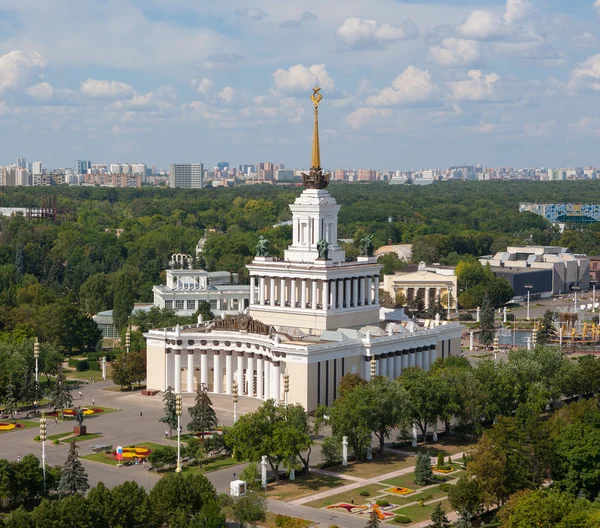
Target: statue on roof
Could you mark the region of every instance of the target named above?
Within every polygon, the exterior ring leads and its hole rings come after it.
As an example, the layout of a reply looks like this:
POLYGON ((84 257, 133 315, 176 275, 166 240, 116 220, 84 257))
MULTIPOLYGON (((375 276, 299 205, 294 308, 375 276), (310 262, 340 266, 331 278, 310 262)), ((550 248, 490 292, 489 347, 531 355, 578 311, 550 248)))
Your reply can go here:
POLYGON ((318 108, 323 96, 320 92, 321 88, 315 85, 311 98, 314 108, 314 126, 311 168, 309 174, 302 173, 303 184, 306 189, 324 189, 328 186, 330 175, 329 173, 324 173, 320 165, 320 147, 319 140, 318 117, 318 108))
POLYGON ((366 256, 370 257, 373 256, 374 247, 372 241, 373 235, 369 235, 362 238, 359 243, 359 251, 361 256, 366 256))
POLYGON ((329 244, 327 240, 325 239, 320 239, 317 244, 318 256, 318 260, 329 260, 328 258, 329 248, 329 244))
POLYGON ((259 238, 257 245, 255 246, 256 254, 257 257, 265 257, 269 256, 268 248, 269 242, 265 237, 261 235, 259 238))

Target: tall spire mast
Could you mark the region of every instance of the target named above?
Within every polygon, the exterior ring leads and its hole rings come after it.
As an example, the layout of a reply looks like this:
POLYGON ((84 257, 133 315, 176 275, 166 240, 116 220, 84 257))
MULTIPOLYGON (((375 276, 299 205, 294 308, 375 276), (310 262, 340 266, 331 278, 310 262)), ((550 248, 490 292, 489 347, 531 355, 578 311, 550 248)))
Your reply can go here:
POLYGON ((302 174, 303 182, 306 189, 324 189, 328 186, 330 174, 324 174, 321 168, 319 135, 318 122, 318 108, 323 96, 320 92, 321 88, 317 85, 313 90, 311 97, 314 108, 314 124, 312 152, 311 168, 309 174, 302 174))

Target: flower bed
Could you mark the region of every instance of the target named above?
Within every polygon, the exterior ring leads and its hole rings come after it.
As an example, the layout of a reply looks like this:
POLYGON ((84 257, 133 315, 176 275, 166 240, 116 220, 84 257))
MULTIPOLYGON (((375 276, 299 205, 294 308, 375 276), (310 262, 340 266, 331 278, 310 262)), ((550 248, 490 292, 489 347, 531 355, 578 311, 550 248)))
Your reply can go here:
POLYGON ((447 469, 438 469, 437 466, 433 466, 432 469, 434 471, 440 473, 446 474, 454 471, 456 470, 452 467, 451 467, 447 469))
POLYGON ((374 511, 375 511, 379 517, 380 520, 383 520, 390 519, 396 516, 396 513, 391 512, 389 511, 385 511, 380 507, 374 507, 367 510, 358 512, 359 515, 366 516, 370 516, 373 510, 374 511))
MULTIPOLYGON (((105 411, 100 408, 86 408, 82 407, 82 409, 84 416, 88 416, 102 413, 105 411)), ((69 417, 75 417, 77 413, 77 409, 64 409, 64 416, 69 417)), ((56 417, 60 416, 60 411, 52 411, 44 414, 51 417, 56 417)))
POLYGON ((368 509, 367 506, 357 505, 345 503, 332 504, 334 505, 327 506, 327 509, 342 511, 352 514, 363 511, 368 509))
POLYGON ((16 423, 0 422, 0 431, 7 431, 12 430, 16 428, 20 428, 24 426, 20 425, 22 424, 16 423))
MULTIPOLYGON (((144 459, 148 457, 151 452, 151 450, 145 447, 127 447, 123 448, 121 458, 124 459, 144 459)), ((113 450, 110 456, 119 461, 116 450, 113 450)))
POLYGON ((408 488, 400 487, 393 487, 385 490, 385 492, 392 493, 400 495, 408 495, 415 492, 416 491, 408 488))

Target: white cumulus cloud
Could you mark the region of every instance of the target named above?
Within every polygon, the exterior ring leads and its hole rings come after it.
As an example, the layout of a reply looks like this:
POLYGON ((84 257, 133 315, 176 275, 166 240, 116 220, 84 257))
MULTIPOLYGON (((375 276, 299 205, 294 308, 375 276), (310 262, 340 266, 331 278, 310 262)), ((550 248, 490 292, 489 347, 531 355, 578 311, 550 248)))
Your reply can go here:
POLYGON ((532 3, 528 0, 507 0, 504 18, 505 23, 509 25, 517 23, 521 21, 529 15, 532 10, 532 3))
POLYGON ((599 10, 600 10, 600 0, 595 0, 594 5, 595 8, 599 10))
POLYGON ((208 96, 212 90, 214 86, 214 82, 210 79, 206 78, 200 79, 193 79, 191 82, 192 85, 195 86, 197 92, 202 94, 208 96))
POLYGON ((433 94, 437 90, 437 86, 433 83, 429 72, 410 65, 407 69, 394 80, 391 86, 383 88, 378 93, 367 98, 367 104, 374 106, 391 106, 402 105, 421 102, 428 100, 433 94))
POLYGON ((54 96, 55 92, 53 88, 48 82, 42 82, 35 85, 29 87, 25 90, 27 94, 37 101, 44 102, 51 100, 54 96))
POLYGON ((452 38, 445 38, 440 45, 435 45, 430 47, 430 54, 433 60, 438 64, 444 66, 472 66, 482 61, 482 56, 481 45, 478 41, 452 38))
POLYGON ((40 54, 36 52, 28 52, 17 50, 0 55, 0 94, 10 89, 17 89, 29 83, 37 72, 47 66, 47 60, 40 54))
POLYGON ((569 129, 586 134, 596 135, 600 135, 600 119, 591 117, 585 117, 577 122, 569 124, 569 129))
POLYGON ((266 12, 261 9, 253 7, 249 7, 245 8, 236 10, 236 14, 245 18, 255 21, 259 21, 268 16, 266 12))
POLYGON ((93 98, 106 99, 121 99, 133 95, 134 90, 131 86, 125 83, 115 81, 99 80, 88 78, 87 80, 81 83, 81 91, 83 94, 93 98))
POLYGON ((494 87, 500 78, 497 74, 493 73, 485 75, 479 70, 472 70, 468 72, 468 79, 454 82, 448 83, 450 89, 454 100, 471 101, 481 101, 489 99, 493 97, 494 87))
POLYGON ((459 33, 464 37, 469 39, 484 40, 502 37, 507 33, 507 28, 503 21, 496 15, 487 11, 481 10, 474 10, 458 28, 459 33))
POLYGON ((381 122, 386 119, 392 114, 392 110, 383 108, 361 107, 352 112, 347 118, 348 125, 353 129, 358 129, 371 124, 381 122))
POLYGON ((317 84, 325 90, 333 90, 336 85, 326 70, 324 64, 318 64, 307 67, 299 64, 292 67, 287 70, 279 69, 273 73, 276 89, 287 92, 297 92, 310 90, 317 84))
POLYGON ((401 26, 397 26, 390 24, 378 24, 375 20, 369 19, 361 19, 357 17, 348 17, 342 25, 336 30, 336 36, 342 41, 346 48, 353 49, 369 49, 382 47, 391 42, 416 38, 419 33, 417 28, 413 22, 409 20, 405 21, 401 26))
POLYGON ((234 88, 230 86, 226 86, 228 87, 225 87, 219 92, 218 97, 227 102, 231 102, 234 98, 235 92, 234 88))
POLYGON ((576 92, 581 89, 590 89, 594 91, 600 91, 600 54, 598 54, 588 58, 583 63, 578 63, 571 73, 570 80, 568 86, 571 91, 576 92))

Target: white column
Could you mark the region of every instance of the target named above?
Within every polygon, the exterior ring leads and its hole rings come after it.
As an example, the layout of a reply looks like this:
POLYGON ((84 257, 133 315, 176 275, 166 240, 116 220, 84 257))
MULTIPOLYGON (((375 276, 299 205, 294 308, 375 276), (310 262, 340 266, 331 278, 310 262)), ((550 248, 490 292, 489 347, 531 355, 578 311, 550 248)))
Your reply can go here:
POLYGON ((387 358, 381 358, 376 362, 378 362, 379 370, 378 375, 383 376, 387 376, 387 358))
POLYGON ((394 356, 392 355, 388 355, 387 362, 387 370, 390 381, 392 381, 395 379, 394 366, 394 356))
POLYGON ((262 307, 265 303, 265 277, 260 277, 259 280, 259 303, 262 307))
POLYGON ((371 358, 369 356, 365 356, 362 358, 363 366, 363 377, 366 381, 370 381, 371 377, 370 371, 371 365, 371 361, 370 363, 371 358), (364 358, 366 357, 367 359, 364 358))
POLYGON ((318 284, 317 280, 313 279, 311 279, 311 287, 312 291, 311 296, 311 308, 316 311, 318 302, 317 295, 317 290, 318 284))
POLYGON ((214 350, 213 355, 214 370, 213 391, 215 393, 220 393, 222 388, 222 377, 221 356, 221 352, 218 350, 214 350))
POLYGON ((416 355, 416 349, 414 352, 410 353, 409 354, 409 367, 415 367, 416 355))
POLYGON ((256 397, 263 399, 264 385, 263 379, 264 369, 264 361, 261 356, 256 359, 257 382, 256 385, 256 397))
POLYGON ((246 377, 247 385, 247 389, 246 393, 249 397, 254 395, 254 368, 255 370, 254 361, 254 354, 249 354, 247 358, 246 377))
POLYGON ((277 404, 281 401, 280 379, 280 361, 276 361, 272 363, 273 377, 273 396, 277 404))
POLYGON ((402 371, 401 361, 402 359, 402 355, 400 354, 401 355, 396 355, 394 359, 395 363, 394 375, 395 377, 396 378, 400 376, 402 371))
POLYGON ((338 286, 338 307, 339 309, 343 309, 344 305, 344 281, 343 279, 339 281, 338 286))
POLYGON ((371 305, 372 303, 373 296, 372 295, 372 277, 370 276, 365 280, 367 280, 366 293, 366 305, 371 305))
POLYGON ((244 357, 243 352, 239 351, 237 353, 237 379, 238 389, 241 395, 246 395, 244 380, 244 357))
POLYGON ((174 384, 172 370, 172 366, 173 358, 172 360, 173 353, 172 351, 167 353, 167 349, 165 349, 165 391, 169 386, 173 390, 174 384))
POLYGON ((208 350, 201 350, 200 355, 200 380, 201 384, 205 385, 208 390, 208 350))
POLYGON ((359 280, 359 302, 361 306, 365 305, 365 277, 361 277, 357 280, 359 280))
POLYGON ((270 289, 269 294, 270 304, 271 306, 275 306, 276 297, 275 292, 275 279, 273 276, 270 280, 270 289))
POLYGON ((331 284, 331 307, 334 311, 337 307, 337 281, 332 279, 331 284))
POLYGON ((270 361, 266 356, 264 362, 264 399, 266 400, 271 398, 270 389, 271 389, 270 376, 271 376, 270 361))
POLYGON ((429 363, 430 355, 428 347, 426 350, 422 352, 422 369, 426 371, 430 370, 429 369, 429 363))
POLYGON ((307 280, 302 278, 301 283, 301 307, 302 309, 306 309, 307 305, 307 280))
POLYGON ((292 278, 291 280, 290 278, 290 303, 292 308, 296 308, 296 279, 292 278))
POLYGON ((428 309, 430 304, 430 288, 426 287, 425 290, 424 301, 425 305, 425 309, 428 309))
POLYGON ((329 308, 329 282, 325 280, 322 283, 323 288, 322 293, 322 304, 323 310, 328 310, 329 308))
POLYGON ((188 349, 187 368, 187 393, 194 393, 193 381, 194 375, 194 352, 192 348, 188 349))
POLYGON ((225 355, 225 390, 226 394, 231 394, 232 388, 233 373, 232 356, 232 351, 222 351, 225 355))
POLYGON ((430 350, 430 363, 431 365, 436 361, 437 357, 437 348, 433 348, 435 349, 430 350))
POLYGON ((181 392, 181 350, 175 350, 175 357, 174 364, 175 362, 174 373, 174 392, 178 394, 181 392))
POLYGON ((379 276, 375 276, 374 279, 374 304, 379 305, 379 276))
POLYGON ((403 371, 404 370, 409 367, 409 356, 410 354, 406 353, 408 354, 402 354, 402 363, 401 367, 403 371))
POLYGON ((469 333, 469 350, 472 351, 474 350, 474 333, 475 332, 471 331, 469 333))
POLYGON ((286 280, 285 278, 281 278, 280 281, 279 296, 280 306, 284 307, 286 303, 286 294, 285 290, 286 280))
POLYGON ((351 304, 351 299, 352 279, 346 279, 345 282, 345 302, 346 308, 350 308, 351 304))
POLYGON ((256 290, 256 280, 254 276, 250 276, 250 305, 254 305, 256 302, 256 294, 255 296, 256 290))

